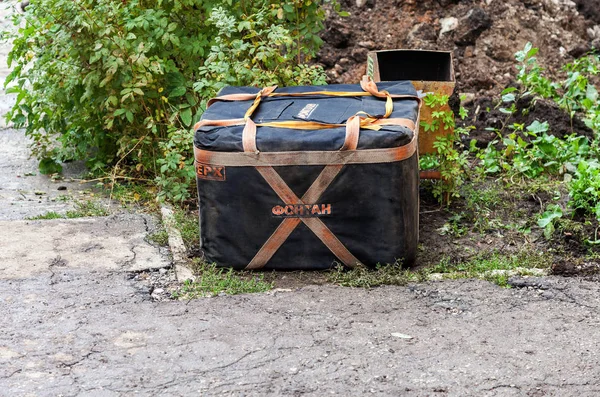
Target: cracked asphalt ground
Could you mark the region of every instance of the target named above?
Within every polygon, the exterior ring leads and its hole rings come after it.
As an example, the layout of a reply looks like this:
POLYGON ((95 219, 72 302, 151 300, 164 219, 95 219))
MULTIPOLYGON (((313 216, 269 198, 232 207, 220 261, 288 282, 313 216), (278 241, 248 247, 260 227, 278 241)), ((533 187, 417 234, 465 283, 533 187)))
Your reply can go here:
POLYGON ((57 267, 35 277, 0 281, 0 364, 0 396, 71 396, 302 395, 479 396, 600 396, 599 330, 600 285, 577 279, 549 278, 538 279, 535 288, 503 289, 482 281, 450 281, 368 290, 312 285, 295 291, 256 295, 226 296, 189 301, 153 302, 123 273, 57 267))
MULTIPOLYGON (((147 289, 137 281, 132 271, 169 266, 168 258, 144 240, 154 221, 136 213, 78 220, 27 221, 23 219, 51 209, 61 213, 70 203, 55 199, 57 185, 40 175, 24 177, 36 172, 35 162, 26 158, 26 142, 22 131, 0 129, 0 319, 0 396, 156 396, 229 395, 238 396, 289 395, 486 396, 600 396, 600 284, 580 279, 551 277, 514 280, 516 288, 504 289, 480 280, 432 282, 404 287, 387 287, 367 290, 325 286, 310 286, 287 292, 209 298, 187 301, 153 301, 147 289), (30 192, 45 191, 41 198, 30 192)), ((0 92, 0 110, 12 100, 0 92)), ((0 24, 6 23, 6 13, 0 15, 0 24)), ((0 56, 6 56, 6 46, 0 48, 0 56)), ((78 188, 68 185, 68 193, 78 188)))

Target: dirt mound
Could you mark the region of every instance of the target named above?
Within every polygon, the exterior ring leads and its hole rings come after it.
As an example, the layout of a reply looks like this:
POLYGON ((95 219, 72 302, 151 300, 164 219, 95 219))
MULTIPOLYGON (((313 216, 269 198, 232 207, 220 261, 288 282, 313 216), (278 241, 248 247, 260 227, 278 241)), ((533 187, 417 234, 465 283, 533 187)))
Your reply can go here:
POLYGON ((481 1, 435 0, 372 0, 361 6, 365 1, 345 0, 342 7, 352 14, 344 19, 332 13, 329 18, 323 37, 325 43, 317 59, 327 68, 330 82, 357 82, 365 72, 366 55, 369 50, 409 48, 448 50, 453 52, 458 91, 483 94, 495 94, 508 85, 516 73, 514 56, 528 41, 540 48, 539 61, 552 74, 560 73, 560 66, 590 49, 594 34, 594 22, 600 14, 599 0, 579 0, 577 4, 569 0, 491 0, 481 1))

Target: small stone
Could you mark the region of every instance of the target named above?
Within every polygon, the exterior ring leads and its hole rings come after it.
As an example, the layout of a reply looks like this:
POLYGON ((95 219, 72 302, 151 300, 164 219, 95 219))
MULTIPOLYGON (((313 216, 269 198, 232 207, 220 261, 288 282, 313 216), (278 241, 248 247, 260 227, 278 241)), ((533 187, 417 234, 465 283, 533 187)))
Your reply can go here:
POLYGON ((154 288, 153 295, 156 294, 160 294, 164 292, 164 289, 160 288, 156 288, 155 290, 154 288))
POLYGON ((450 32, 454 30, 458 27, 458 19, 454 17, 448 17, 440 19, 441 30, 440 31, 440 36, 441 36, 446 33, 450 32))
POLYGON ((326 71, 326 73, 329 78, 329 79, 334 80, 340 77, 339 73, 337 71, 333 70, 330 70, 326 71))
POLYGON ((391 333, 391 336, 403 339, 413 339, 413 337, 409 335, 401 333, 391 333))
POLYGON ((350 63, 351 63, 349 59, 345 57, 343 57, 338 61, 341 66, 345 68, 347 68, 350 63))
POLYGON ((543 291, 541 295, 541 297, 545 298, 546 299, 553 299, 555 295, 555 294, 549 291, 543 291))
POLYGON ((359 43, 358 41, 358 46, 361 47, 366 48, 370 50, 374 49, 376 45, 375 44, 373 41, 360 41, 359 43))
POLYGON ((460 20, 460 28, 457 29, 455 43, 458 45, 473 45, 482 33, 492 26, 492 20, 485 10, 479 7, 474 7, 460 20))
POLYGON ((425 43, 437 41, 437 36, 435 27, 431 24, 427 23, 421 23, 415 25, 409 32, 406 39, 408 43, 416 48, 426 45, 425 43))
POLYGON ((365 7, 372 8, 375 6, 375 0, 356 0, 356 6, 359 8, 365 7))
POLYGON ((593 40, 600 37, 600 25, 596 25, 591 28, 588 28, 587 31, 588 37, 592 40, 593 40))
POLYGON ((368 49, 360 47, 356 48, 354 48, 351 53, 351 57, 356 61, 359 62, 365 62, 367 55, 368 49))
POLYGON ((160 274, 166 274, 168 270, 165 268, 160 268, 159 271, 160 274))

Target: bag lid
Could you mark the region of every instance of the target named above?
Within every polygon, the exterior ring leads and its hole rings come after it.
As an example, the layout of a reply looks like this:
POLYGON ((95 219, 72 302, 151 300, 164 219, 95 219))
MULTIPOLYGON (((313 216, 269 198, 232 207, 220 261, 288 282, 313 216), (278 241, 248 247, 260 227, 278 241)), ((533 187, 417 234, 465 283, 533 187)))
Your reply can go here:
POLYGON ((204 124, 209 120, 238 120, 237 124, 227 126, 217 125, 200 125, 196 129, 194 143, 196 148, 216 152, 244 152, 243 137, 245 122, 249 117, 256 125, 256 148, 261 152, 316 151, 337 151, 343 147, 347 139, 346 122, 356 114, 362 118, 357 150, 401 147, 411 142, 418 119, 420 101, 412 84, 408 81, 401 81, 363 85, 340 85, 283 87, 267 91, 249 87, 224 87, 217 97, 211 101, 201 120, 204 124), (396 125, 394 119, 407 121, 396 125))

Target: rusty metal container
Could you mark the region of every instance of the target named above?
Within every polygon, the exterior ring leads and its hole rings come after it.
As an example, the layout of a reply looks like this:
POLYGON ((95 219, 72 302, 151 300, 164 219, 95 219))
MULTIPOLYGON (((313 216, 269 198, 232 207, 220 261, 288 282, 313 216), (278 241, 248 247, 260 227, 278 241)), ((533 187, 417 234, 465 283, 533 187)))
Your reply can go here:
MULTIPOLYGON (((376 82, 383 82, 403 80, 410 80, 418 92, 423 95, 432 92, 436 94, 451 96, 455 87, 455 81, 452 52, 443 51, 395 49, 369 52, 367 62, 367 74, 376 82)), ((441 126, 436 130, 426 132, 422 126, 419 132, 419 154, 435 153, 433 146, 435 139, 439 136, 453 133, 453 129, 445 129, 441 126)), ((420 117, 421 121, 425 123, 432 123, 432 109, 423 104, 420 117)), ((449 104, 436 109, 442 111, 449 110, 449 104)))

